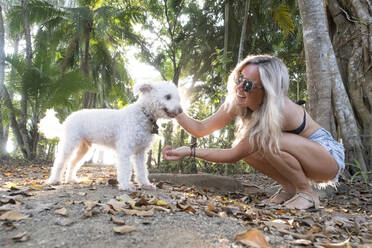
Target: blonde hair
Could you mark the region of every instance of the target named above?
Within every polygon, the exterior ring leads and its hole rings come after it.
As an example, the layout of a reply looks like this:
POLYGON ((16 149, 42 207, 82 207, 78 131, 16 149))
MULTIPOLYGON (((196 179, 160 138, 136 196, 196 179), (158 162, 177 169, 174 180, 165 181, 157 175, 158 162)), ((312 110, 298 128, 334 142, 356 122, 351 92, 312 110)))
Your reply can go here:
POLYGON ((274 153, 279 153, 280 149, 279 140, 282 134, 284 102, 288 92, 289 82, 289 77, 288 70, 284 63, 278 58, 268 55, 256 55, 252 56, 248 56, 237 65, 229 76, 227 85, 228 91, 226 99, 226 107, 230 110, 233 108, 238 108, 238 112, 237 131, 235 143, 239 143, 242 139, 247 138, 252 152, 259 151, 274 153), (261 82, 265 92, 262 104, 258 110, 252 111, 245 107, 237 107, 235 103, 236 93, 236 82, 242 70, 249 64, 253 64, 258 66, 261 82))

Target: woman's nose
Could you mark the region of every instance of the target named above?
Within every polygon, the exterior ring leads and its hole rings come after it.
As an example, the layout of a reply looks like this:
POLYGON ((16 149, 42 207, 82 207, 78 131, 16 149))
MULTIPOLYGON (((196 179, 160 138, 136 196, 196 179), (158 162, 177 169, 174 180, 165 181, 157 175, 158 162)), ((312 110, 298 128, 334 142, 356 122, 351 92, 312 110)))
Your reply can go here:
POLYGON ((237 85, 236 83, 236 88, 240 91, 244 90, 243 89, 243 83, 238 83, 237 85))

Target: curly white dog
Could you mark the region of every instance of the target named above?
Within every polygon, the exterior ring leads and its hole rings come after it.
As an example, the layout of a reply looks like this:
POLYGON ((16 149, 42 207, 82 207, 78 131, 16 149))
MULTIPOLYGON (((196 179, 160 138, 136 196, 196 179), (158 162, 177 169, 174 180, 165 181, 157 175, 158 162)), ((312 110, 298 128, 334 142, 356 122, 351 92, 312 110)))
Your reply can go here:
POLYGON ((168 119, 173 118, 182 112, 178 90, 174 84, 169 82, 159 82, 157 83, 149 83, 135 84, 134 89, 134 93, 139 95, 138 101, 120 110, 100 109, 90 109, 82 110, 72 113, 61 125, 56 117, 51 115, 50 111, 41 121, 39 127, 40 131, 48 138, 59 137, 60 141, 58 146, 58 150, 51 173, 50 177, 47 182, 49 184, 57 184, 63 182, 63 177, 65 177, 65 182, 79 182, 76 174, 82 163, 82 159, 89 149, 92 144, 104 145, 116 150, 118 160, 117 171, 117 176, 119 184, 119 188, 123 190, 136 190, 130 181, 132 172, 131 159, 134 165, 135 175, 136 182, 144 189, 153 189, 154 187, 148 179, 148 172, 145 163, 145 155, 152 142, 153 134, 157 132, 158 127, 156 123, 157 119, 162 118, 168 119), (50 124, 50 120, 54 120, 55 124, 50 124))

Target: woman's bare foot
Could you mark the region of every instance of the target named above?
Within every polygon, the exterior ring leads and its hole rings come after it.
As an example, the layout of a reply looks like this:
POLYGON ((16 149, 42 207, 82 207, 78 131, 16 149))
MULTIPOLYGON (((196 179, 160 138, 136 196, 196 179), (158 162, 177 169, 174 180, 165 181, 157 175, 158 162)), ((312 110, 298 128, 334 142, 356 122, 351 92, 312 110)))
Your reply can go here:
POLYGON ((273 204, 277 205, 282 203, 292 198, 295 194, 296 193, 290 193, 286 191, 282 188, 280 188, 276 193, 269 198, 265 200, 261 201, 265 204, 273 204))
POLYGON ((314 192, 311 193, 307 192, 298 192, 290 199, 284 203, 284 206, 289 209, 298 209, 303 210, 308 209, 313 207, 316 209, 320 208, 319 207, 319 199, 318 195, 314 192))

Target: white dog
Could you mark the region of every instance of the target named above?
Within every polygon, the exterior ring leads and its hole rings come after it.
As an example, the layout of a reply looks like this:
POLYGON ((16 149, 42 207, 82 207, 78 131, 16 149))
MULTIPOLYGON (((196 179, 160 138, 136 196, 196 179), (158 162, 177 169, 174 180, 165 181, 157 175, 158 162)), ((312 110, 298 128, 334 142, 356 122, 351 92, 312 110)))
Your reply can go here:
POLYGON ((60 124, 57 118, 49 116, 42 119, 39 126, 40 131, 44 133, 47 138, 58 137, 60 138, 58 149, 50 177, 47 182, 49 184, 55 184, 62 183, 65 176, 65 182, 79 182, 75 175, 83 162, 79 163, 87 152, 92 144, 104 145, 116 150, 118 160, 117 171, 117 176, 119 184, 119 188, 123 190, 135 190, 135 188, 130 182, 132 170, 131 161, 131 157, 134 165, 136 180, 142 188, 149 189, 155 188, 148 179, 148 172, 145 163, 145 155, 152 142, 152 134, 157 133, 157 126, 156 122, 158 118, 173 118, 182 112, 178 90, 174 84, 169 82, 161 82, 157 83, 152 83, 136 84, 134 87, 134 93, 139 95, 138 101, 120 110, 100 109, 88 109, 75 112, 66 118, 63 124, 60 124), (58 122, 51 125, 49 121, 51 118, 58 122))

